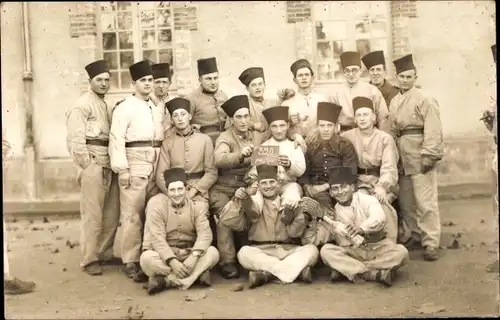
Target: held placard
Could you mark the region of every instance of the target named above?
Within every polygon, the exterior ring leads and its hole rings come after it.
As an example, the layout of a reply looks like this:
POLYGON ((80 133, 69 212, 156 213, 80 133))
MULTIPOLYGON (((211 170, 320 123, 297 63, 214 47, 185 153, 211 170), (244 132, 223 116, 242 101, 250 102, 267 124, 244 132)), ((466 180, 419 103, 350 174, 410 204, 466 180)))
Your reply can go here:
POLYGON ((251 157, 251 164, 252 166, 256 166, 261 164, 274 165, 278 166, 279 148, 279 146, 260 146, 256 148, 255 148, 251 157))

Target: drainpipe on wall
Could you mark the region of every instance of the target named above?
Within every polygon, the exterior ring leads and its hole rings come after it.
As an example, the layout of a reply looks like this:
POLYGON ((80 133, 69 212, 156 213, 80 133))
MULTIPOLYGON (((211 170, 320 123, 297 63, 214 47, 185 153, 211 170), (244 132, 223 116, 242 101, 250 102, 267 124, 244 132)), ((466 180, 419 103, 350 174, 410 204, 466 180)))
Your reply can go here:
POLYGON ((37 159, 34 140, 33 112, 32 95, 32 87, 33 81, 30 40, 29 19, 29 2, 22 2, 22 18, 23 22, 22 27, 23 38, 24 60, 23 80, 24 90, 24 99, 23 104, 25 116, 25 134, 24 148, 26 160, 26 171, 24 177, 25 190, 29 201, 35 200, 37 197, 36 174, 36 163, 37 159))

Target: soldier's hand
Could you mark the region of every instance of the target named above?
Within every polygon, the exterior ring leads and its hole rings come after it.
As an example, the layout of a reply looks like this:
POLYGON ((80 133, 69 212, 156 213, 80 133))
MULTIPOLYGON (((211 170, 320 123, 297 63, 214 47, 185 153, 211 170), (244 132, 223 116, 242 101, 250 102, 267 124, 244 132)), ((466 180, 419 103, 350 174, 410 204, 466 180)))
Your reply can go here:
POLYGON ((253 183, 246 188, 246 193, 249 195, 247 196, 252 196, 256 194, 258 189, 257 182, 258 181, 254 181, 253 183))
POLYGON ((299 113, 295 113, 290 115, 290 121, 291 125, 295 125, 299 123, 300 121, 300 117, 299 113))
POLYGON ((287 169, 291 167, 291 162, 288 156, 286 155, 279 155, 278 157, 278 161, 279 165, 280 165, 287 169))
POLYGON ((120 172, 118 177, 119 181, 119 186, 124 189, 129 187, 130 185, 130 174, 128 170, 121 173, 120 172))
POLYGON ((281 210, 281 214, 280 219, 285 225, 290 225, 293 221, 295 219, 295 215, 293 211, 289 208, 285 207, 281 210))
POLYGON ((305 185, 303 189, 304 189, 306 196, 311 197, 309 198, 313 198, 315 197, 317 192, 316 191, 313 187, 312 185, 305 185))
POLYGON ((421 160, 421 172, 424 174, 428 172, 433 169, 435 162, 432 158, 429 157, 424 155, 421 160))
POLYGON ((330 187, 331 186, 327 183, 323 183, 325 184, 318 185, 313 187, 317 190, 317 193, 322 193, 320 192, 328 191, 330 187))
POLYGON ((246 158, 251 156, 253 151, 253 147, 249 146, 242 148, 240 155, 242 155, 240 156, 246 158))
POLYGON ((293 138, 294 138, 294 147, 295 149, 299 147, 301 147, 302 151, 305 152, 307 151, 307 144, 303 137, 299 134, 295 134, 293 138))
POLYGON ((190 254, 183 262, 182 264, 185 266, 188 271, 188 273, 191 273, 193 270, 195 266, 198 261, 198 257, 193 256, 195 255, 190 254))
POLYGON ((244 200, 248 198, 248 195, 245 188, 243 187, 241 187, 237 189, 234 196, 235 198, 240 200, 244 200))
POLYGON ((288 208, 293 211, 297 209, 298 205, 299 205, 300 199, 288 199, 284 202, 284 206, 288 208))
POLYGON ((347 227, 346 228, 348 236, 351 238, 355 237, 357 235, 363 235, 363 231, 359 228, 349 224, 345 226, 347 227))
POLYGON ((378 186, 374 188, 374 195, 381 204, 388 204, 388 197, 387 193, 385 189, 379 186, 378 186))
POLYGON ((260 122, 255 122, 253 125, 253 129, 260 132, 262 131, 264 127, 262 123, 260 122))
POLYGON ((86 169, 91 163, 90 155, 87 153, 82 153, 84 154, 80 154, 76 155, 76 160, 79 165, 84 169, 86 169))
POLYGON ((172 269, 173 272, 178 278, 183 279, 190 275, 188 274, 190 273, 187 267, 177 259, 172 259, 169 264, 172 269))
POLYGON ((305 140, 306 144, 312 144, 318 141, 318 129, 316 128, 309 132, 305 140))

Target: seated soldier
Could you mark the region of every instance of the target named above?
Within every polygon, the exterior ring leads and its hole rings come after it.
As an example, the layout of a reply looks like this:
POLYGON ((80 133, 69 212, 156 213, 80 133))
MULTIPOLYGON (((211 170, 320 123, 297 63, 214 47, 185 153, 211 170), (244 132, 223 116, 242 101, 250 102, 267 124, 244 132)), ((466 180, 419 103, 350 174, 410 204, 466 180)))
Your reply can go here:
POLYGON ((291 211, 283 208, 282 198, 278 194, 279 184, 277 180, 278 167, 262 164, 257 166, 258 180, 258 192, 252 192, 244 188, 240 188, 236 191, 234 199, 229 202, 221 216, 220 222, 236 231, 248 230, 249 246, 243 246, 238 253, 238 260, 241 266, 249 271, 249 280, 250 288, 258 287, 269 281, 272 275, 283 283, 292 283, 299 275, 302 280, 308 283, 312 282, 311 268, 316 264, 318 257, 318 249, 312 244, 302 246, 298 245, 298 239, 303 233, 306 225, 304 216, 299 209, 291 211))
POLYGON ((210 269, 216 265, 219 259, 219 252, 210 245, 212 241, 212 234, 209 224, 206 211, 200 203, 194 202, 186 197, 186 187, 187 177, 183 168, 172 168, 165 171, 164 177, 167 190, 166 194, 160 193, 151 198, 147 205, 143 247, 143 252, 140 258, 141 268, 149 278, 147 286, 148 294, 154 294, 167 288, 178 287, 186 291, 199 277, 200 284, 211 285, 210 269))
POLYGON ((337 166, 343 166, 350 167, 355 171, 358 166, 358 159, 356 151, 352 143, 338 135, 340 127, 337 121, 342 108, 336 104, 325 102, 319 102, 317 110, 318 130, 310 134, 314 136, 313 140, 309 135, 307 140, 311 140, 313 143, 308 144, 305 156, 306 160, 306 172, 299 180, 303 186, 305 195, 314 199, 324 205, 329 207, 334 205, 333 200, 329 195, 328 174, 330 168, 337 166))
POLYGON ((167 190, 163 176, 164 171, 173 167, 179 167, 184 169, 187 174, 187 190, 186 197, 195 201, 203 203, 205 211, 208 211, 208 191, 217 180, 218 174, 215 164, 214 149, 212 139, 207 135, 194 130, 190 123, 192 117, 189 110, 190 106, 189 100, 181 98, 175 98, 165 103, 174 127, 168 130, 165 135, 160 152, 156 174, 156 184, 161 191, 166 194, 167 190))
MULTIPOLYGON (((266 119, 270 129, 272 137, 262 143, 262 146, 279 146, 279 152, 278 180, 280 183, 284 205, 294 210, 297 206, 302 196, 302 190, 299 184, 295 181, 304 174, 306 167, 304 153, 300 148, 295 148, 294 142, 287 138, 287 132, 289 128, 289 122, 288 107, 277 106, 264 110, 263 114, 266 119)), ((249 176, 257 177, 255 165, 249 172, 249 176)))
MULTIPOLYGON (((387 286, 391 286, 398 268, 404 265, 408 259, 408 251, 404 246, 394 243, 385 237, 386 216, 380 204, 375 197, 361 192, 356 192, 356 177, 351 168, 345 167, 332 168, 330 175, 330 195, 336 199, 337 203, 334 207, 336 218, 345 226, 344 233, 341 229, 335 228, 324 220, 320 221, 313 219, 304 233, 302 239, 302 243, 307 244, 323 245, 320 251, 321 260, 332 269, 331 280, 336 281, 344 277, 353 282, 368 280, 380 282, 387 286), (350 240, 359 235, 364 237, 365 244, 361 246, 353 246, 350 240), (329 243, 333 241, 337 244, 329 243)), ((311 209, 302 207, 304 214, 324 209, 316 207, 311 209)))
POLYGON ((397 164, 399 160, 399 155, 396 144, 391 136, 387 133, 375 127, 376 116, 373 110, 373 102, 369 98, 363 97, 355 97, 352 102, 356 127, 341 134, 341 136, 349 140, 353 145, 357 152, 359 162, 357 187, 359 192, 364 192, 377 198, 382 206, 387 217, 387 238, 396 242, 398 231, 398 222, 396 210, 391 205, 396 199, 398 180, 398 171, 397 164))

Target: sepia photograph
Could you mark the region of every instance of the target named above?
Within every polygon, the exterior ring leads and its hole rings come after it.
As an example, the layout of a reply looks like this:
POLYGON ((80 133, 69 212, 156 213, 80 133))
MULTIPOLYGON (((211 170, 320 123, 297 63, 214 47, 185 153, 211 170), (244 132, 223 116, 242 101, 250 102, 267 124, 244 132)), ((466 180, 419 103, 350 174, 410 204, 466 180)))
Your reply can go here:
POLYGON ((166 319, 500 317, 496 29, 496 3, 492 1, 449 1, 401 0, 397 1, 186 1, 0 2, 2 137, 4 319, 166 319))

